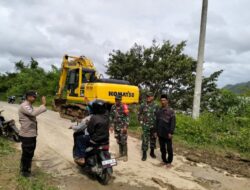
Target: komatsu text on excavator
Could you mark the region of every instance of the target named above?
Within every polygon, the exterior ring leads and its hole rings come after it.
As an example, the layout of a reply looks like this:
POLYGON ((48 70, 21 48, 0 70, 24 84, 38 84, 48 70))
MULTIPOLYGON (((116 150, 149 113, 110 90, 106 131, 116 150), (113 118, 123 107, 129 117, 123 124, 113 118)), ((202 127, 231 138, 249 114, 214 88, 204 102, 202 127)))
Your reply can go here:
POLYGON ((61 117, 68 118, 78 117, 79 118, 84 117, 85 110, 87 104, 91 101, 97 99, 104 100, 110 107, 115 101, 115 97, 117 94, 122 95, 123 99, 122 98, 123 103, 130 104, 138 103, 139 99, 139 90, 137 86, 130 85, 129 82, 123 80, 109 79, 105 79, 99 76, 91 60, 83 56, 78 57, 65 55, 63 58, 62 65, 61 73, 59 83, 59 87, 56 96, 54 100, 54 109, 60 112, 61 117), (66 86, 66 95, 64 90, 66 86))

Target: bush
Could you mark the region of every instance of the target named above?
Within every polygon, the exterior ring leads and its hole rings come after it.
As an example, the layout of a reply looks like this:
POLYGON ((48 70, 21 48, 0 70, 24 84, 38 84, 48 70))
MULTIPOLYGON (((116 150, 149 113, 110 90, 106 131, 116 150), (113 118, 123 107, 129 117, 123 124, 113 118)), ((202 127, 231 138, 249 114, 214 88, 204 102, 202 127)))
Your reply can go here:
POLYGON ((222 148, 228 148, 236 150, 242 153, 250 152, 250 122, 248 118, 243 119, 227 116, 218 117, 213 114, 209 113, 203 113, 198 120, 193 120, 190 116, 182 115, 177 115, 177 119, 176 136, 185 141, 191 144, 202 146, 209 145, 214 145, 218 146, 222 148))
POLYGON ((2 137, 0 137, 0 156, 5 155, 7 155, 13 152, 14 150, 14 148, 13 148, 8 140, 2 137))
POLYGON ((237 117, 240 116, 240 117, 245 116, 246 116, 250 117, 250 102, 249 97, 239 96, 227 90, 224 90, 224 89, 220 91, 220 93, 217 98, 214 102, 214 104, 211 110, 219 116, 224 115, 229 115, 237 117))
POLYGON ((129 129, 135 132, 136 130, 136 132, 140 132, 141 130, 141 129, 138 119, 137 111, 137 107, 135 106, 131 106, 130 109, 130 113, 129 118, 130 120, 129 125, 129 129))

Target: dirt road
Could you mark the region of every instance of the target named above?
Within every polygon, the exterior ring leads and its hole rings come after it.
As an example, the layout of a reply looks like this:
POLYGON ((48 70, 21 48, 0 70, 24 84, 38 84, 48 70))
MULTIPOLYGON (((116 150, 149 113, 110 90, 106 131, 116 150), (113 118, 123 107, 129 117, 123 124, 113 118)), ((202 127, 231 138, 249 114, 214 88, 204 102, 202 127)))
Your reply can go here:
MULTIPOLYGON (((122 190, 131 189, 168 189, 172 190, 185 189, 196 190, 211 189, 217 189, 221 190, 228 189, 249 189, 250 185, 250 179, 238 177, 233 175, 229 175, 226 171, 221 170, 217 168, 213 168, 208 165, 202 163, 198 164, 193 163, 178 155, 174 157, 173 167, 169 169, 160 166, 160 154, 158 149, 157 152, 157 159, 153 159, 149 158, 146 162, 141 162, 140 145, 140 141, 129 136, 128 142, 129 158, 128 162, 119 161, 118 166, 114 167, 114 179, 110 185, 106 186, 102 186, 98 182, 88 178, 86 175, 82 174, 78 167, 74 163, 72 157, 72 149, 73 143, 72 136, 73 132, 67 128, 71 125, 71 122, 65 119, 60 118, 58 113, 51 111, 47 111, 47 112, 38 117, 38 142, 35 154, 35 163, 45 171, 51 173, 57 179, 61 189, 68 189, 72 190, 85 189, 95 190, 116 189, 122 190)), ((19 128, 17 112, 18 106, 0 102, 0 109, 4 109, 3 115, 8 119, 15 119, 19 128)), ((110 143, 111 149, 111 153, 115 156, 118 149, 112 134, 110 143)))

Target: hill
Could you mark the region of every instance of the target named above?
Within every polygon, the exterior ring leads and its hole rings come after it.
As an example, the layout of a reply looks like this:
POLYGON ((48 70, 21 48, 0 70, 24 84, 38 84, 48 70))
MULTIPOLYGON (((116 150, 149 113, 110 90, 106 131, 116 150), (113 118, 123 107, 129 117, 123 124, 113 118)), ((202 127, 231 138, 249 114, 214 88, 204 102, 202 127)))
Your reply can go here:
POLYGON ((225 86, 225 87, 222 88, 225 89, 229 90, 234 93, 239 94, 243 94, 247 92, 248 91, 250 91, 250 81, 242 83, 240 83, 233 85, 230 84, 225 86))

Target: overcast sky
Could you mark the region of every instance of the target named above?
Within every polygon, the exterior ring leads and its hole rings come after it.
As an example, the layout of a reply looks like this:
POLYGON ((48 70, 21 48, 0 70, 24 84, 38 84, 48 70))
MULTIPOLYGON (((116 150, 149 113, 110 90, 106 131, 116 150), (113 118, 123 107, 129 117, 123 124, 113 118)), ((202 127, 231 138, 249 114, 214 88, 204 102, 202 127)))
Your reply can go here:
MULTIPOLYGON (((19 0, 0 0, 0 72, 14 71, 14 62, 21 60, 27 61, 32 57, 38 60, 41 66, 47 69, 53 64, 59 67, 61 63, 62 56, 66 53, 70 55, 84 55, 92 59, 100 73, 104 73, 107 62, 108 55, 113 49, 128 50, 135 42, 147 46, 151 45, 153 38, 158 41, 169 40, 174 43, 178 43, 184 40, 188 42, 185 52, 196 59, 197 55, 201 9, 202 5, 202 0, 69 0, 27 0, 23 1, 19 0)), ((215 71, 222 69, 224 70, 217 83, 221 87, 227 84, 233 84, 250 80, 250 64, 248 64, 250 59, 250 0, 209 0, 205 57, 204 74, 207 75, 215 71)))

